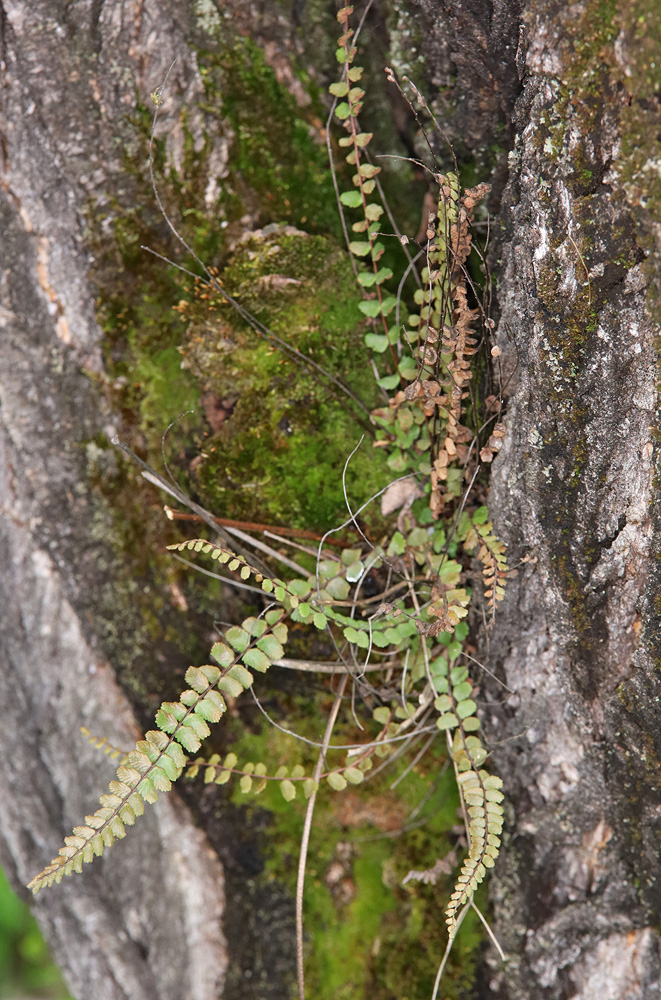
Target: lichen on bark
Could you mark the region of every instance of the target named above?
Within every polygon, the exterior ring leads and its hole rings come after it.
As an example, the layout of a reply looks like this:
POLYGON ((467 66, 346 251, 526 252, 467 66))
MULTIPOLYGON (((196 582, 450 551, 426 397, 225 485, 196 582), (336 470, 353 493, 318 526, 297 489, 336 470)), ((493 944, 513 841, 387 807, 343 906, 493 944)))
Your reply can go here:
POLYGON ((515 113, 517 131, 504 198, 506 231, 500 255, 500 343, 510 360, 509 435, 495 468, 490 504, 497 526, 520 556, 528 558, 497 627, 505 678, 512 689, 511 715, 498 739, 523 732, 519 740, 495 753, 511 777, 519 846, 506 855, 495 891, 497 923, 516 961, 493 981, 495 994, 517 999, 533 995, 590 997, 610 988, 641 998, 658 990, 657 866, 641 836, 658 804, 658 791, 642 776, 641 751, 655 758, 652 707, 659 686, 650 641, 655 616, 650 600, 655 588, 654 465, 657 369, 654 288, 644 261, 649 248, 623 177, 629 169, 627 92, 630 82, 621 46, 637 21, 630 5, 589 3, 571 8, 533 2, 526 10, 527 73, 515 113))

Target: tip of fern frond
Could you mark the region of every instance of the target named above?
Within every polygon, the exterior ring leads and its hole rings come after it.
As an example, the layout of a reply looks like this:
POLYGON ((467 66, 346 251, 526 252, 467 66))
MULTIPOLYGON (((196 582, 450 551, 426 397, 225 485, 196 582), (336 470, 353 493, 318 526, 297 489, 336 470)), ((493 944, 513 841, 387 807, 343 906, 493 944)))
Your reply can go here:
POLYGON ((31 891, 33 895, 37 895, 40 890, 45 887, 48 883, 45 871, 43 871, 33 877, 26 887, 31 891))

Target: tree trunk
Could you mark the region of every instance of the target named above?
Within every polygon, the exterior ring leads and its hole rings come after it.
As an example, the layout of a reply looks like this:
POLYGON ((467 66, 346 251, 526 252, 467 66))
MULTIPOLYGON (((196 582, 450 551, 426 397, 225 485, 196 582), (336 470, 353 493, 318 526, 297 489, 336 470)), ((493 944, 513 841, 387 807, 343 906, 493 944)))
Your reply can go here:
POLYGON ((455 70, 454 108, 464 109, 463 137, 478 159, 485 159, 484 109, 492 111, 491 141, 510 130, 509 175, 500 206, 495 264, 508 434, 493 471, 489 508, 518 572, 482 653, 507 687, 486 682, 491 702, 485 721, 510 804, 505 845, 491 887, 497 935, 510 960, 502 970, 494 956, 480 996, 512 1000, 609 997, 618 1000, 661 996, 659 858, 658 854, 661 796, 659 781, 659 525, 655 499, 659 309, 659 78, 661 59, 658 10, 644 3, 570 6, 533 1, 525 6, 518 32, 510 4, 446 4, 436 35, 451 46, 445 68, 455 70), (514 102, 510 128, 508 96, 514 102))
MULTIPOLYGON (((112 552, 112 516, 94 494, 89 478, 95 436, 113 431, 111 414, 93 383, 103 366, 85 239, 85 211, 89 198, 107 195, 122 184, 122 150, 127 138, 123 116, 135 103, 135 88, 146 93, 162 82, 170 62, 177 57, 176 80, 188 101, 200 86, 176 3, 72 4, 7 2, 1 6, 3 76, 2 175, 2 331, 0 337, 0 446, 2 454, 1 587, 3 615, 0 682, 3 816, 0 859, 17 891, 55 854, 63 838, 90 811, 115 768, 79 734, 83 724, 131 747, 139 733, 132 710, 115 681, 105 641, 111 629, 129 651, 133 582, 112 552), (109 620, 107 597, 113 592, 120 596, 109 620)), ((130 838, 86 873, 37 898, 34 909, 74 997, 211 1000, 221 995, 228 955, 221 922, 224 900, 222 867, 179 799, 168 795, 144 817, 130 838)))
MULTIPOLYGON (((461 155, 493 169, 497 290, 508 434, 494 469, 489 507, 517 571, 483 655, 508 688, 484 681, 490 701, 484 721, 509 801, 507 837, 491 883, 495 931, 510 959, 505 969, 490 955, 478 996, 506 1000, 647 1000, 660 995, 658 836, 661 823, 659 701, 658 515, 654 506, 659 305, 661 40, 654 0, 615 4, 494 3, 412 0, 396 4, 395 68, 408 69, 407 29, 414 24, 432 85, 444 88, 434 107, 461 155)), ((161 84, 171 63, 181 104, 193 106, 202 89, 193 47, 192 5, 171 3, 32 3, 2 0, 2 334, 0 338, 0 412, 3 620, 0 681, 3 816, 0 858, 15 886, 26 884, 97 800, 100 756, 77 734, 81 724, 134 741, 138 724, 113 675, 116 652, 128 677, 140 653, 132 619, 136 585, 108 542, 116 523, 89 483, 97 434, 114 432, 111 410, 96 386, 103 364, 84 213, 124 192, 123 151, 131 141, 122 116, 161 84)), ((75 997, 211 1000, 222 995, 227 966, 222 865, 174 794, 161 799, 128 839, 80 876, 37 898, 35 910, 75 997)), ((286 977, 265 968, 259 981, 225 996, 284 996, 286 977)), ((269 39, 279 21, 237 3, 244 29, 269 39)), ((181 162, 185 138, 167 118, 170 157, 181 162)), ((201 114, 191 125, 196 139, 219 133, 201 114)), ((213 154, 221 165, 228 150, 217 137, 213 154)), ((180 650, 162 653, 170 666, 181 661, 180 650)))

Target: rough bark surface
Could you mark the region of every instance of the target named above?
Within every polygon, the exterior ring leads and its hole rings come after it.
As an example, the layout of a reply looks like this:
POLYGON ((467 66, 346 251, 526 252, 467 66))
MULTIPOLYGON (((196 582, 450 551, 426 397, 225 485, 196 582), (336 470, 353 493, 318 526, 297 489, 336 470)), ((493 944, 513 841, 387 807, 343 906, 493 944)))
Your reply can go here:
POLYGON ((419 44, 424 57, 424 67, 434 88, 430 97, 441 113, 448 137, 454 142, 466 142, 473 155, 481 156, 487 163, 491 158, 490 148, 499 134, 507 139, 511 132, 511 111, 519 89, 516 66, 520 35, 521 0, 514 2, 480 0, 458 3, 447 0, 411 0, 410 5, 402 8, 403 28, 407 20, 420 32, 419 44))
MULTIPOLYGON (((89 258, 84 250, 84 211, 88 200, 120 184, 123 116, 134 104, 135 92, 155 89, 176 54, 178 84, 190 100, 199 85, 175 4, 2 3, 2 302, 0 344, 0 398, 2 601, 0 701, 5 710, 0 735, 4 764, 0 778, 3 815, 0 858, 17 890, 48 862, 71 827, 96 807, 99 791, 114 769, 78 734, 81 724, 131 745, 138 733, 131 708, 117 686, 98 637, 110 627, 121 633, 122 620, 102 621, 100 595, 112 589, 129 594, 131 584, 114 561, 108 541, 113 524, 96 503, 87 481, 86 443, 113 427, 85 371, 101 371, 100 332, 94 319, 94 292, 88 281, 89 258)), ((221 920, 224 899, 222 867, 180 801, 168 796, 152 808, 131 836, 86 873, 37 898, 35 910, 74 997, 212 1000, 221 991, 228 962, 221 920)))
POLYGON ((500 338, 509 377, 506 443, 494 469, 490 505, 498 530, 509 545, 511 566, 523 560, 490 643, 512 696, 488 719, 497 767, 504 776, 511 805, 509 835, 492 888, 498 937, 512 961, 490 977, 485 997, 641 1000, 661 995, 659 920, 659 771, 658 564, 659 536, 654 512, 659 328, 650 316, 655 304, 650 289, 649 231, 624 182, 627 121, 621 110, 639 100, 623 59, 623 44, 638 12, 625 6, 604 25, 593 6, 533 3, 524 14, 527 46, 524 87, 515 109, 516 138, 501 212, 506 230, 499 264, 500 338))
MULTIPOLYGON (((406 74, 422 88, 444 130, 442 135, 430 130, 430 138, 442 163, 446 158, 448 140, 461 161, 472 160, 481 178, 491 172, 491 211, 497 212, 499 199, 507 177, 506 155, 513 141, 513 107, 521 88, 520 79, 524 59, 522 19, 523 0, 470 0, 460 3, 448 0, 395 0, 398 13, 397 27, 393 37, 393 61, 400 74, 406 74)), ((421 156, 427 155, 421 144, 421 156)))
POLYGON ((516 1000, 642 999, 661 996, 659 920, 659 696, 658 516, 655 507, 658 424, 658 252, 659 54, 658 12, 646 4, 551 3, 415 3, 430 20, 421 48, 447 90, 440 118, 461 149, 485 163, 485 150, 503 134, 512 136, 494 263, 498 274, 499 341, 507 404, 507 439, 493 470, 490 509, 514 567, 521 562, 484 652, 511 690, 486 686, 493 704, 485 719, 510 804, 509 833, 491 885, 496 933, 510 960, 503 969, 494 958, 479 996, 516 1000))

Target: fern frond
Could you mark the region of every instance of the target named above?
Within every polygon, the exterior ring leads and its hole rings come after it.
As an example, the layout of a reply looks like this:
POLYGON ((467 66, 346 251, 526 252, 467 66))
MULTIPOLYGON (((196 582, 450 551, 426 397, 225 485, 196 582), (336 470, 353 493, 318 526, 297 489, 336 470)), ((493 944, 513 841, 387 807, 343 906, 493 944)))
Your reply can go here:
POLYGON ((94 734, 86 727, 82 725, 80 732, 92 746, 114 759, 120 758, 119 764, 127 763, 128 755, 127 751, 110 743, 105 737, 99 737, 94 734))
MULTIPOLYGON (((230 570, 240 569, 243 580, 252 575, 266 593, 273 597, 291 617, 291 621, 314 625, 320 631, 332 623, 341 629, 345 639, 365 651, 372 645, 381 648, 400 643, 406 631, 406 627, 402 622, 393 630, 392 622, 385 620, 380 622, 362 621, 339 612, 333 605, 352 604, 348 599, 350 587, 347 577, 358 580, 365 570, 358 556, 359 550, 345 549, 340 559, 326 559, 317 564, 318 588, 316 577, 286 581, 264 576, 243 558, 221 545, 200 539, 194 539, 168 546, 170 550, 182 551, 186 549, 207 554, 227 565, 230 570)), ((467 613, 465 608, 468 598, 464 590, 448 591, 450 606, 428 609, 437 619, 444 615, 443 622, 428 623, 412 619, 408 633, 423 632, 434 635, 446 628, 451 630, 459 619, 467 613)), ((378 568, 382 563, 378 548, 370 559, 370 569, 378 568)), ((390 609, 395 617, 403 613, 384 603, 383 609, 390 609)), ((281 648, 279 653, 271 656, 270 663, 284 655, 281 648)), ((226 637, 238 634, 235 626, 226 633, 226 637)), ((247 665, 259 669, 255 664, 244 659, 247 665)), ((256 650, 252 655, 259 661, 259 654, 256 650)), ((457 565, 451 561, 446 566, 457 565)))
POLYGON ((200 538, 195 538, 179 543, 168 545, 167 549, 171 551, 184 551, 189 550, 196 553, 210 554, 212 559, 218 560, 224 564, 229 564, 228 568, 232 571, 240 569, 241 578, 245 580, 252 576, 257 583, 262 583, 265 579, 263 574, 249 563, 242 555, 238 555, 226 547, 200 538))
POLYGON ((296 609, 299 605, 301 594, 309 592, 311 586, 309 582, 300 580, 285 582, 278 578, 265 576, 262 572, 251 565, 245 557, 234 552, 221 544, 212 543, 204 539, 197 538, 167 546, 168 550, 177 551, 183 551, 188 550, 197 553, 209 554, 211 558, 227 565, 228 569, 233 572, 238 570, 243 581, 252 577, 256 583, 260 584, 264 592, 271 595, 289 611, 296 609))
POLYGON ((261 794, 269 781, 278 783, 282 794, 286 801, 292 801, 297 796, 297 786, 301 787, 307 800, 319 787, 319 781, 324 780, 333 790, 340 791, 349 786, 362 783, 366 772, 372 768, 372 761, 369 752, 365 753, 360 760, 321 773, 317 780, 311 777, 299 763, 291 768, 285 765, 280 766, 275 774, 267 774, 266 765, 262 762, 247 762, 239 768, 237 755, 230 751, 222 762, 219 754, 212 755, 209 759, 199 758, 189 764, 187 770, 188 777, 192 779, 203 769, 205 784, 213 783, 221 785, 227 784, 232 776, 239 776, 241 791, 245 794, 261 794))
POLYGON ((469 852, 463 863, 446 912, 446 921, 451 937, 455 931, 457 912, 471 897, 486 875, 487 869, 493 867, 500 848, 500 835, 503 827, 502 780, 479 767, 486 757, 486 752, 477 736, 466 736, 461 728, 456 731, 452 747, 452 757, 456 767, 460 792, 468 820, 469 852))
POLYGON ((264 619, 248 618, 239 626, 228 629, 224 637, 228 641, 214 643, 211 654, 219 665, 191 666, 184 675, 189 687, 181 693, 179 701, 163 703, 156 714, 157 730, 148 732, 130 753, 126 764, 120 764, 106 794, 101 796, 99 810, 85 817, 85 824, 75 828, 51 863, 29 882, 28 887, 35 893, 44 887, 60 882, 64 876, 81 872, 83 864, 89 862, 126 834, 126 825, 131 826, 144 811, 144 804, 157 801, 159 791, 168 791, 181 774, 187 760, 183 751, 195 753, 210 733, 209 724, 219 721, 227 709, 224 695, 236 697, 253 684, 253 675, 248 667, 263 672, 283 653, 282 643, 287 639, 287 628, 283 620, 288 613, 280 608, 265 612, 264 619))
POLYGON ((468 825, 469 852, 462 865, 446 914, 449 933, 454 934, 457 912, 470 897, 484 877, 487 869, 493 866, 500 844, 500 834, 503 826, 502 781, 498 776, 488 774, 482 767, 487 757, 487 752, 476 733, 480 727, 476 703, 473 698, 474 689, 466 665, 450 665, 446 656, 440 656, 430 664, 437 695, 434 706, 439 715, 437 727, 448 732, 454 731, 453 741, 448 741, 468 825))
POLYGON ((494 535, 492 522, 487 519, 488 513, 487 508, 483 506, 473 512, 472 516, 464 515, 460 529, 466 550, 470 552, 476 551, 483 568, 482 573, 488 609, 492 619, 495 615, 496 603, 504 599, 506 579, 509 569, 505 554, 507 546, 494 535))
POLYGON ((426 628, 418 627, 419 632, 433 637, 441 632, 453 632, 459 621, 467 616, 470 597, 465 588, 434 587, 432 593, 433 599, 427 610, 429 615, 433 616, 436 620, 426 628))
POLYGON ((507 561, 505 557, 506 545, 493 534, 491 521, 477 528, 480 539, 480 544, 478 550, 478 557, 483 565, 483 578, 485 589, 485 595, 492 618, 495 614, 496 604, 504 599, 506 578, 508 567, 507 561))
MULTIPOLYGON (((144 802, 154 802, 157 798, 157 788, 165 790, 180 775, 186 759, 175 735, 171 737, 160 731, 150 731, 129 755, 128 764, 118 766, 116 780, 110 782, 108 793, 100 797, 100 809, 85 818, 85 824, 74 828, 72 836, 66 837, 64 845, 46 868, 31 880, 27 887, 35 894, 42 888, 60 882, 65 875, 81 872, 83 863, 90 862, 116 840, 124 837, 126 824, 131 826, 144 811, 144 802)), ((182 716, 181 727, 187 721, 182 716)))

